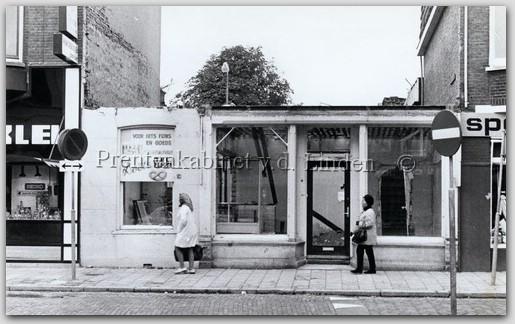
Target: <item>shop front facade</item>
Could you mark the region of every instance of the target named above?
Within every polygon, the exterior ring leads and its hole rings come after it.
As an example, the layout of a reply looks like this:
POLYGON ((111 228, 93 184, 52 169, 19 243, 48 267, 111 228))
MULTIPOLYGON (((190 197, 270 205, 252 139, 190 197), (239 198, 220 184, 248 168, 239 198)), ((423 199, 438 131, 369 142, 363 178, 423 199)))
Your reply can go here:
POLYGON ((173 246, 176 234, 178 195, 184 191, 191 196, 199 227, 200 241, 205 251, 200 267, 277 268, 293 268, 311 262, 353 263, 353 247, 350 241, 350 232, 361 211, 361 197, 370 193, 376 200, 374 207, 378 216, 378 245, 376 249, 378 269, 444 270, 446 263, 446 245, 447 227, 443 215, 448 207, 443 202, 449 174, 442 167, 442 159, 433 149, 429 130, 433 119, 442 107, 397 107, 219 107, 203 109, 104 108, 83 111, 83 128, 90 140, 90 148, 84 160, 81 212, 83 216, 81 234, 82 266, 178 266, 173 259, 173 246))
MULTIPOLYGON (((67 67, 31 67, 28 72, 32 95, 10 100, 6 106, 6 260, 21 262, 69 262, 71 258, 71 221, 70 217, 71 203, 71 176, 59 172, 58 168, 49 166, 44 160, 58 160, 62 158, 54 144, 61 129, 65 127, 74 128, 79 126, 79 69, 67 67)), ((76 224, 76 231, 80 232, 80 220, 76 224)))

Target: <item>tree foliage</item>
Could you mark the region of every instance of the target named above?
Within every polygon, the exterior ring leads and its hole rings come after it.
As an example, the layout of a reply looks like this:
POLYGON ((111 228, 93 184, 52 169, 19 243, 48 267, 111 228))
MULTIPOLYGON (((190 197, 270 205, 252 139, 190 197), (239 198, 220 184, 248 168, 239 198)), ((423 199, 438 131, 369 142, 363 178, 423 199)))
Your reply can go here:
POLYGON ((228 63, 230 69, 229 74, 229 103, 236 105, 278 106, 291 104, 291 96, 293 92, 287 80, 281 77, 272 61, 267 61, 261 50, 261 47, 244 47, 240 45, 224 49, 217 55, 212 55, 199 72, 187 82, 187 90, 177 94, 172 102, 176 104, 181 101, 183 106, 192 108, 207 104, 214 106, 223 106, 226 102, 226 94, 227 74, 222 72, 222 66, 224 62, 228 63))

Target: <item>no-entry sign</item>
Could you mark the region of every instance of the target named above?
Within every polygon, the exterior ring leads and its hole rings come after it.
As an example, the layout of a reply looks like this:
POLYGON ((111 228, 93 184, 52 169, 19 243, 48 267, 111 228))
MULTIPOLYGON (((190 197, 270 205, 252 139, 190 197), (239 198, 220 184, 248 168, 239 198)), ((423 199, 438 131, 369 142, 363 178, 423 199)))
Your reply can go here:
POLYGON ((456 116, 450 110, 445 110, 438 113, 435 117, 432 124, 432 135, 433 143, 437 152, 444 156, 448 157, 454 155, 460 147, 462 137, 460 123, 456 116))
POLYGON ((58 148, 61 153, 65 159, 70 160, 78 160, 83 157, 87 149, 88 145, 88 140, 86 134, 82 130, 75 128, 71 129, 66 129, 61 132, 58 137, 58 148))

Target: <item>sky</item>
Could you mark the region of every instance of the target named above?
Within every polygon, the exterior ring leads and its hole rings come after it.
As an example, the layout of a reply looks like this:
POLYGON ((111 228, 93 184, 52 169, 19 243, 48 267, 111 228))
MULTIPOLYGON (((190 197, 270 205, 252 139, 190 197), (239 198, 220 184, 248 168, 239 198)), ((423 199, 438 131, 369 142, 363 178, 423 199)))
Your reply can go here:
POLYGON ((414 6, 254 6, 162 6, 161 86, 171 85, 167 87, 167 102, 177 93, 186 89, 186 82, 198 72, 211 55, 220 53, 223 47, 230 47, 238 45, 261 47, 266 58, 273 61, 282 77, 288 81, 294 92, 292 96, 293 104, 314 105, 379 105, 384 97, 396 96, 406 98, 409 88, 420 74, 420 59, 416 54, 420 22, 420 6, 414 6))

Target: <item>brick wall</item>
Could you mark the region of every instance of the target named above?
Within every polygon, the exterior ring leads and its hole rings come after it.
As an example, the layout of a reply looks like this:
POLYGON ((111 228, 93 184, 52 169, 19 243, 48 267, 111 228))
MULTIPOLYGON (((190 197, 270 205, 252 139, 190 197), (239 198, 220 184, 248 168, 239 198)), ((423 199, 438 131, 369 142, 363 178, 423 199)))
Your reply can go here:
POLYGON ((484 70, 489 66, 489 40, 490 36, 489 29, 489 8, 485 6, 469 7, 469 49, 468 53, 469 65, 469 106, 482 105, 506 105, 506 70, 494 71, 488 71, 484 70))
POLYGON ((489 53, 489 11, 488 7, 471 7, 468 7, 468 22, 469 26, 468 41, 468 96, 469 106, 482 105, 489 105, 489 78, 485 69, 488 65, 489 53))
MULTIPOLYGON (((465 65, 464 56, 464 7, 448 7, 444 12, 429 45, 424 57, 425 78, 424 83, 424 105, 451 105, 464 108, 464 69, 465 65)), ((467 59, 468 77, 467 85, 468 97, 468 109, 473 111, 476 105, 506 105, 506 70, 494 71, 485 71, 489 64, 489 8, 485 6, 469 6, 468 11, 467 59)))
POLYGON ((489 100, 491 105, 506 105, 506 70, 502 70, 498 71, 494 71, 488 72, 489 88, 489 100))
POLYGON ((460 42, 460 7, 448 7, 443 13, 438 26, 433 35, 424 57, 424 105, 459 105, 460 89, 460 83, 462 82, 460 70, 460 55, 461 51, 460 42))
POLYGON ((59 33, 59 7, 55 6, 33 6, 25 7, 24 16, 24 42, 23 47, 24 61, 31 65, 46 65, 51 66, 68 64, 53 54, 53 33, 59 33))
POLYGON ((160 32, 156 32, 160 27, 160 7, 102 7, 86 7, 86 45, 85 76, 86 80, 85 93, 85 108, 95 108, 101 106, 115 107, 132 106, 160 106, 159 63, 160 43, 160 32), (134 33, 135 25, 139 25, 138 34, 134 33), (130 36, 126 38, 125 29, 130 36))
MULTIPOLYGON (((160 68, 160 7, 133 6, 123 7, 88 7, 78 6, 79 26, 79 64, 83 65, 85 108, 95 108, 101 106, 123 107, 128 106, 157 106, 161 105, 159 76, 160 68), (85 34, 82 29, 86 23, 85 34)), ((67 66, 68 64, 53 54, 53 33, 59 33, 59 6, 26 6, 24 17, 24 61, 30 66, 67 66)))

